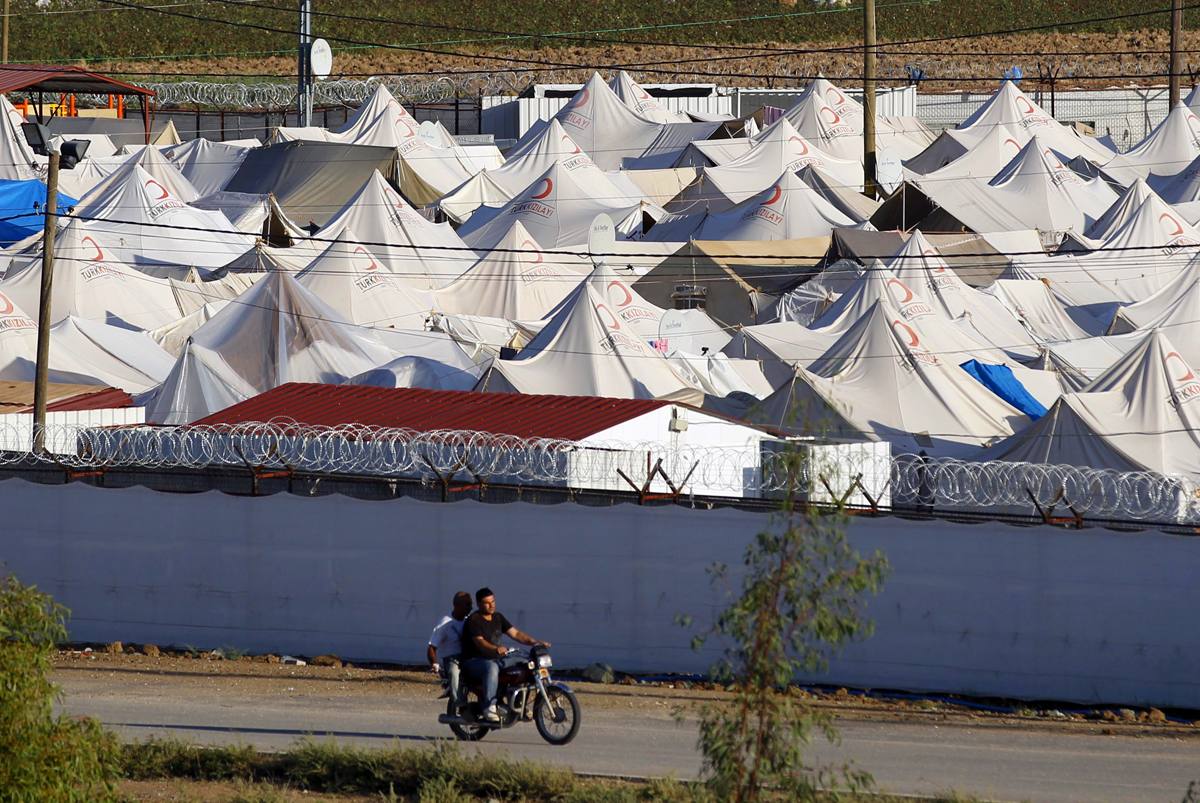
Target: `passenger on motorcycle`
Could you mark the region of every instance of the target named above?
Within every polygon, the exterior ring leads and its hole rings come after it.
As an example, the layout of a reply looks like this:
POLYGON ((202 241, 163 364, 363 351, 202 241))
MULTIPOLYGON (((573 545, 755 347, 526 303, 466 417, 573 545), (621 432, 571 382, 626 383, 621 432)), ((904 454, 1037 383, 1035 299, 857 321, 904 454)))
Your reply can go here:
POLYGON ((476 592, 477 611, 468 618, 463 627, 463 669, 471 679, 484 684, 484 719, 490 722, 500 721, 497 705, 497 697, 500 671, 518 665, 529 658, 508 656, 509 650, 500 643, 504 634, 522 644, 551 646, 548 642, 536 640, 516 628, 501 614, 497 612, 494 594, 489 588, 483 587, 476 592))
POLYGON ((457 706, 459 697, 460 675, 460 665, 463 649, 462 637, 464 622, 472 610, 472 600, 469 592, 461 591, 454 595, 452 613, 442 618, 435 627, 430 637, 427 649, 427 658, 434 671, 439 671, 439 660, 448 680, 448 693, 452 702, 457 706))

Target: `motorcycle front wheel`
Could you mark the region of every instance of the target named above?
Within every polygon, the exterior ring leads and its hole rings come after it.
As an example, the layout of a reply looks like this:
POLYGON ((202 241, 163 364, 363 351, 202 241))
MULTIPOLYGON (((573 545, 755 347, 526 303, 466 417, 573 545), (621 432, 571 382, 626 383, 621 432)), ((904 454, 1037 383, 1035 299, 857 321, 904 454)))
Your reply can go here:
POLYGON ((544 740, 555 746, 562 746, 571 742, 577 734, 581 723, 581 709, 573 692, 557 686, 547 686, 546 697, 539 695, 534 707, 534 722, 539 733, 544 740))
MULTIPOLYGON (((465 741, 479 741, 486 736, 490 728, 481 726, 450 724, 449 726, 457 739, 465 741)), ((468 703, 479 703, 479 695, 474 692, 468 692, 466 698, 468 703)), ((451 716, 456 716, 458 712, 454 708, 453 702, 448 700, 447 707, 447 713, 451 716)))

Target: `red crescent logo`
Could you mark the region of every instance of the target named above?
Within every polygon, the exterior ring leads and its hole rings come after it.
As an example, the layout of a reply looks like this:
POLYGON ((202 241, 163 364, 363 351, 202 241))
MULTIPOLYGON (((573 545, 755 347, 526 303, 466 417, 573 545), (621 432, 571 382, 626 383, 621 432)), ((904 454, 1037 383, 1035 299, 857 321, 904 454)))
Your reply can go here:
POLYGON ((531 197, 536 200, 545 198, 549 195, 553 186, 551 178, 544 178, 539 181, 545 182, 546 186, 545 190, 540 193, 534 193, 531 197))
POLYGON ((1162 213, 1159 218, 1160 224, 1164 219, 1168 219, 1175 227, 1175 231, 1167 232, 1167 236, 1174 236, 1183 234, 1182 224, 1178 220, 1168 213, 1162 213))
POLYGON ((578 108, 587 103, 590 96, 590 91, 586 87, 581 90, 581 93, 576 101, 571 106, 571 108, 578 108))
POLYGON ((86 236, 82 238, 81 243, 90 243, 96 252, 95 256, 91 257, 89 261, 100 261, 104 259, 104 254, 102 250, 96 242, 91 236, 86 236))
POLYGON ((611 320, 611 324, 607 324, 608 328, 615 330, 622 329, 619 321, 612 311, 608 309, 608 307, 602 303, 596 305, 597 311, 603 310, 608 315, 611 320))
POLYGON ((902 282, 899 279, 893 278, 887 281, 887 285, 890 293, 891 285, 896 285, 904 292, 905 297, 896 302, 902 305, 908 303, 913 300, 914 296, 913 292, 902 282))
POLYGON ((772 189, 775 191, 772 197, 760 204, 764 206, 776 203, 780 198, 782 194, 781 185, 775 185, 772 189))
POLYGON ((403 205, 400 196, 393 190, 389 188, 385 188, 383 191, 386 198, 390 201, 394 201, 394 206, 401 209, 403 205))
POLYGON ((826 91, 827 98, 831 94, 835 96, 834 104, 839 105, 847 103, 845 96, 836 88, 831 86, 826 91))
POLYGON ((1200 127, 1200 118, 1197 118, 1194 114, 1189 114, 1187 118, 1189 122, 1190 126, 1194 132, 1200 127))
POLYGON ((543 255, 538 248, 538 245, 531 240, 525 239, 519 246, 523 248, 528 245, 536 256, 533 264, 543 263, 544 259, 543 255))
POLYGON ((614 287, 616 287, 623 291, 625 295, 625 300, 617 304, 618 307, 623 307, 629 305, 632 301, 632 295, 628 288, 621 281, 611 281, 606 289, 610 290, 614 287))
POLYGON ((637 91, 640 92, 641 98, 645 99, 649 99, 650 95, 645 90, 645 89, 640 86, 636 86, 637 91))
POLYGON ((801 150, 796 151, 796 155, 801 156, 806 156, 809 152, 809 147, 799 136, 791 136, 788 141, 797 141, 801 150))
POLYGON ((1053 160, 1054 166, 1059 169, 1065 169, 1065 167, 1059 159, 1053 153, 1050 149, 1045 149, 1044 154, 1053 160))
MULTIPOLYGON (((922 256, 931 256, 935 257, 937 256, 936 252, 931 249, 926 249, 922 252, 922 256)), ((934 273, 945 273, 945 268, 941 266, 937 266, 931 271, 934 273)))
POLYGON ((409 138, 415 136, 416 133, 409 122, 403 117, 398 117, 396 121, 397 125, 403 125, 407 133, 403 134, 405 138, 409 138))
POLYGON ((1030 115, 1035 113, 1035 109, 1029 100, 1023 96, 1018 96, 1017 99, 1018 103, 1023 103, 1026 108, 1022 113, 1026 115, 1030 115))
POLYGON ((1008 138, 1002 143, 1006 145, 1011 143, 1013 147, 1016 151, 1020 151, 1021 147, 1018 142, 1010 138, 1008 138))
POLYGON ((152 199, 156 201, 169 198, 169 194, 165 187, 155 180, 154 179, 150 179, 145 182, 144 187, 148 189, 153 184, 162 194, 156 198, 152 199))
POLYGON ((354 250, 353 254, 361 254, 367 258, 370 264, 363 270, 370 271, 375 270, 379 267, 368 251, 362 246, 357 246, 354 250))
POLYGON ((569 136, 565 134, 562 136, 562 140, 566 141, 569 146, 573 148, 571 155, 578 154, 582 153, 577 144, 573 142, 573 140, 569 136))
POLYGON ((832 119, 827 121, 830 125, 835 125, 841 122, 841 118, 834 110, 827 106, 822 106, 818 113, 820 116, 827 112, 832 116, 832 119))
POLYGON ((2 294, 0 294, 0 298, 3 302, 4 308, 0 310, 0 315, 6 315, 12 312, 15 308, 11 300, 2 294))
POLYGON ((1177 382, 1187 382, 1195 379, 1195 374, 1187 365, 1181 356, 1176 352, 1171 352, 1163 357, 1164 367, 1168 368, 1168 373, 1170 373, 1169 362, 1171 358, 1177 359, 1186 370, 1186 374, 1181 377, 1171 377, 1177 382))
POLYGON ((909 347, 915 347, 919 346, 919 340, 914 330, 906 324, 898 320, 893 321, 893 328, 899 327, 903 330, 902 337, 906 334, 909 347))

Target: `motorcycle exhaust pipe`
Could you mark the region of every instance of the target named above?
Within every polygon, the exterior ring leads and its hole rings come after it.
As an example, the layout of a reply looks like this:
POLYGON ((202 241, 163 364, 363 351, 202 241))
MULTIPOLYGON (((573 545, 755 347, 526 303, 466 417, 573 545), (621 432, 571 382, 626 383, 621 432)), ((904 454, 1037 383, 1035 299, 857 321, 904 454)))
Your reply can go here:
POLYGON ((461 717, 447 714, 442 714, 438 716, 438 724, 452 725, 464 725, 468 724, 466 720, 461 717))

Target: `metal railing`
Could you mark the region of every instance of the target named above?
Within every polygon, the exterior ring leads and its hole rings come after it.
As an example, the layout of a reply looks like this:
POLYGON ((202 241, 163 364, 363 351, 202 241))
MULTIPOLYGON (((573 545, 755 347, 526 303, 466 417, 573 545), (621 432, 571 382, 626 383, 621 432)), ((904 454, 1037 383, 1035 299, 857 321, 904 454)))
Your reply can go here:
MULTIPOLYGON (((1047 521, 1096 519, 1160 523, 1200 524, 1200 485, 1195 477, 1058 465, 970 461, 889 454, 875 445, 769 441, 734 447, 712 447, 656 442, 579 441, 527 438, 459 430, 419 431, 361 426, 317 427, 279 421, 216 427, 166 427, 149 425, 103 428, 72 425, 48 426, 46 441, 56 463, 67 468, 199 469, 213 467, 245 467, 286 471, 447 481, 456 477, 468 481, 686 495, 769 498, 796 491, 815 501, 873 507, 1042 515, 1047 521)), ((0 467, 30 462, 30 424, 0 423, 0 467)))

